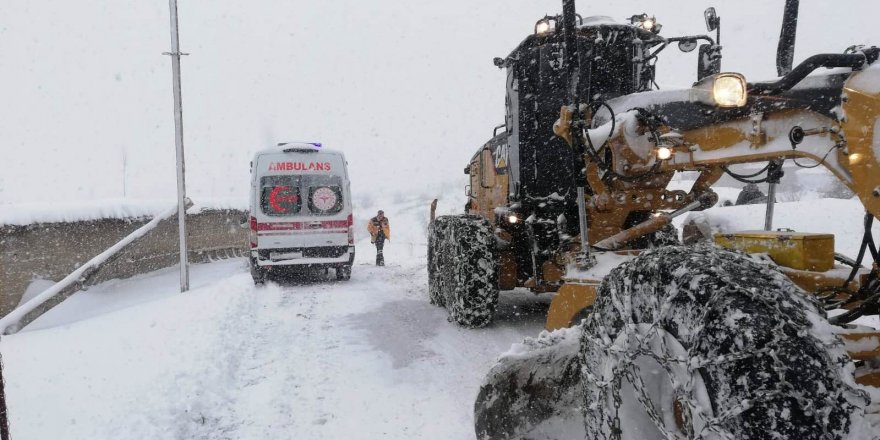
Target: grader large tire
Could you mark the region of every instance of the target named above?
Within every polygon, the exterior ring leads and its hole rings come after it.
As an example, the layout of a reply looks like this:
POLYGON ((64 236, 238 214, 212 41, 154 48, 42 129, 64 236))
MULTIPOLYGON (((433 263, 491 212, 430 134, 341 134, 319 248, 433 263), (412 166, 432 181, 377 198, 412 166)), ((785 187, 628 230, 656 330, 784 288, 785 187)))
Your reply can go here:
POLYGON ((640 439, 671 438, 672 434, 688 438, 783 439, 851 439, 871 438, 862 422, 867 396, 854 383, 851 363, 816 303, 776 270, 740 254, 707 245, 691 248, 672 246, 651 251, 613 270, 603 283, 593 310, 584 324, 580 358, 583 364, 585 423, 588 438, 640 439))
POLYGON ((494 232, 491 224, 484 218, 472 215, 441 216, 434 221, 433 232, 436 239, 431 248, 431 259, 435 260, 434 274, 429 273, 429 282, 433 280, 430 287, 432 301, 445 307, 448 311, 450 320, 465 327, 474 328, 487 325, 493 318, 499 292, 494 232))
POLYGON ((441 307, 445 307, 445 297, 444 293, 450 281, 448 277, 444 280, 442 269, 444 265, 449 264, 448 246, 446 241, 448 228, 454 216, 440 216, 433 221, 429 227, 428 233, 427 262, 429 292, 430 302, 441 307))
POLYGON ((670 223, 649 236, 650 243, 650 247, 655 248, 666 246, 671 246, 680 245, 683 243, 679 239, 679 231, 674 225, 670 223))
POLYGON ((604 280, 592 312, 580 326, 541 335, 516 346, 492 368, 480 390, 475 405, 475 428, 478 440, 587 438, 592 439, 647 440, 672 438, 693 439, 877 439, 862 418, 868 399, 853 381, 851 362, 816 304, 779 272, 745 256, 709 245, 693 247, 671 246, 651 251, 613 270, 604 280))

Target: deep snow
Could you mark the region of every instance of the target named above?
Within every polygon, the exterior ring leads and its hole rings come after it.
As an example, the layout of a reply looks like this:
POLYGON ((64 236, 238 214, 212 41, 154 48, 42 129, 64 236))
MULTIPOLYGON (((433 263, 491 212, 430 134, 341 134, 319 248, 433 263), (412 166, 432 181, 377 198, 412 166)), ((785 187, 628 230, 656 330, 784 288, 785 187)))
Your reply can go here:
MULTIPOLYGON (((192 267, 192 293, 178 295, 175 269, 95 286, 74 296, 21 333, 1 339, 14 439, 91 438, 472 438, 471 408, 477 387, 497 354, 542 328, 548 297, 522 293, 501 297, 499 323, 483 330, 462 330, 446 322, 444 310, 427 305, 424 264, 425 208, 433 194, 454 194, 440 204, 440 213, 460 211, 464 201, 461 166, 503 117, 503 74, 490 64, 491 57, 506 55, 544 14, 559 12, 559 0, 472 2, 462 0, 413 6, 399 2, 181 2, 182 46, 193 55, 183 60, 184 110, 190 196, 202 207, 244 207, 250 153, 278 141, 318 140, 347 152, 351 167, 358 226, 380 207, 389 212, 396 237, 387 245, 388 268, 366 266, 372 250, 359 228, 358 261, 351 283, 323 282, 285 283, 254 289, 240 259, 192 267)), ((173 204, 174 180, 170 69, 161 52, 168 50, 167 12, 165 3, 36 0, 0 2, 0 94, 9 105, 0 110, 0 224, 151 215, 173 204)), ((752 1, 717 6, 723 19, 724 69, 745 72, 750 79, 772 77, 781 4, 752 1)), ((839 52, 851 43, 878 43, 875 1, 861 0, 845 7, 833 2, 802 1, 801 29, 826 29, 830 32, 799 32, 796 62, 818 52, 839 52)), ((860 228, 858 204, 831 200, 802 211, 781 203, 776 226, 838 233, 838 249, 852 255, 860 228)), ((579 4, 582 15, 606 14, 618 19, 646 10, 664 24, 664 35, 702 33, 702 1, 602 1, 579 4)), ((660 86, 687 86, 694 75, 696 61, 693 54, 663 58, 658 67, 660 86)), ((714 225, 753 229, 763 221, 761 206, 716 209, 707 214, 714 225)), ((723 189, 722 197, 735 197, 736 189, 723 189)))
MULTIPOLYGON (((327 281, 322 275, 302 281, 282 282, 255 289, 242 258, 192 266, 191 292, 179 295, 175 267, 127 280, 110 281, 76 294, 17 334, 3 337, 0 346, 3 355, 13 439, 251 438, 256 439, 305 438, 313 439, 358 438, 470 438, 474 435, 471 410, 478 386, 496 357, 512 344, 541 331, 550 296, 519 292, 500 299, 498 323, 487 329, 465 330, 447 322, 445 310, 428 304, 424 237, 429 199, 403 196, 387 204, 357 208, 356 221, 360 238, 351 282, 327 281), (385 247, 387 266, 380 269, 369 264, 376 254, 363 230, 368 217, 383 207, 391 221, 392 239, 385 247)), ((439 212, 449 212, 456 206, 443 199, 439 212)))
MULTIPOLYGON (((3 355, 13 439, 259 438, 358 439, 390 438, 473 439, 472 407, 480 384, 499 354, 542 330, 550 295, 535 296, 525 291, 501 295, 498 319, 486 329, 466 330, 447 322, 445 309, 429 305, 425 264, 425 237, 429 198, 403 195, 387 203, 364 205, 356 210, 359 239, 351 282, 326 281, 321 274, 305 281, 277 282, 255 289, 242 259, 226 260, 192 267, 192 292, 179 294, 175 267, 127 280, 112 280, 75 295, 15 335, 3 336, 0 346, 3 355), (386 268, 371 266, 375 253, 361 228, 377 208, 384 208, 392 224, 392 239, 386 246, 386 268)), ((857 201, 821 200, 808 202, 828 215, 803 216, 790 209, 776 209, 781 222, 792 227, 837 227, 836 216, 849 209, 858 214, 857 201)), ((761 206, 715 208, 705 215, 726 217, 728 224, 748 225, 754 213, 762 219, 761 206)), ((440 214, 461 210, 454 192, 440 200, 440 214)), ((859 230, 837 228, 845 244, 859 230)), ((880 328, 876 317, 859 321, 880 328)))
POLYGON ((495 357, 525 336, 536 334, 542 326, 547 301, 523 292, 501 300, 498 325, 482 330, 465 330, 446 322, 446 311, 427 303, 424 264, 400 262, 390 251, 388 267, 357 264, 350 282, 315 281, 276 283, 255 289, 241 259, 193 267, 193 291, 176 295, 176 273, 167 270, 132 282, 89 290, 90 299, 67 311, 73 313, 107 295, 125 295, 139 304, 74 323, 49 314, 19 334, 2 338, 13 437, 17 439, 262 438, 402 438, 468 438, 473 435, 470 410, 479 384, 495 357))

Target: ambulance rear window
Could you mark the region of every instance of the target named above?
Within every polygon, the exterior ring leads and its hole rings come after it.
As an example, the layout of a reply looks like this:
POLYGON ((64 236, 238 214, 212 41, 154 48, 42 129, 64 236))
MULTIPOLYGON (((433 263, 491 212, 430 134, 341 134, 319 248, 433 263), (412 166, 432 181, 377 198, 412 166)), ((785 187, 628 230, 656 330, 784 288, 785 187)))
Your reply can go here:
POLYGON ((343 207, 343 200, 342 181, 339 175, 303 175, 302 180, 303 194, 308 197, 308 210, 312 215, 323 216, 333 215, 339 213, 343 207))
POLYGON ((280 176, 266 176, 261 178, 260 185, 260 205, 263 212, 268 215, 273 216, 289 216, 299 214, 302 203, 302 198, 300 192, 300 184, 301 176, 285 175, 280 176))

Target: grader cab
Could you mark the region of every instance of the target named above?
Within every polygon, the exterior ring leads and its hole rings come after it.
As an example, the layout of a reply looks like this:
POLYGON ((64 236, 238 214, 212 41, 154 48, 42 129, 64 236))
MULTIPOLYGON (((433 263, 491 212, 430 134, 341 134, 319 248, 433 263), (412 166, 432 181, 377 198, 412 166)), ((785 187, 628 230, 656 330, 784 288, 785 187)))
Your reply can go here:
POLYGON ((448 309, 451 320, 470 328, 490 324, 500 291, 521 287, 537 292, 553 292, 545 333, 501 358, 482 386, 475 407, 476 432, 479 439, 546 438, 871 438, 877 436, 880 377, 880 331, 852 324, 858 318, 880 313, 879 256, 870 230, 874 219, 880 217, 880 68, 877 47, 852 46, 840 54, 818 54, 792 67, 798 1, 787 0, 777 58, 778 81, 750 82, 738 72, 721 72, 720 21, 712 7, 705 12, 706 26, 715 36, 661 37, 659 22, 643 13, 621 24, 605 17, 580 18, 572 0, 563 0, 563 14, 537 21, 534 32, 509 55, 494 62, 507 70, 506 121, 469 161, 470 188, 465 215, 432 216, 428 244, 430 301, 448 309), (825 167, 856 194, 866 210, 865 219, 839 219, 864 226, 862 245, 855 260, 836 255, 830 234, 772 230, 774 196, 769 194, 764 231, 719 234, 710 243, 682 246, 670 221, 678 215, 715 206, 718 198, 711 188, 725 174, 744 182, 779 183, 785 160, 799 160, 825 167), (654 79, 659 54, 674 42, 685 53, 698 47, 698 80, 690 89, 657 91, 654 79), (684 171, 699 173, 690 191, 667 189, 674 175, 684 171), (757 173, 737 174, 730 166, 747 163, 765 164, 757 173))

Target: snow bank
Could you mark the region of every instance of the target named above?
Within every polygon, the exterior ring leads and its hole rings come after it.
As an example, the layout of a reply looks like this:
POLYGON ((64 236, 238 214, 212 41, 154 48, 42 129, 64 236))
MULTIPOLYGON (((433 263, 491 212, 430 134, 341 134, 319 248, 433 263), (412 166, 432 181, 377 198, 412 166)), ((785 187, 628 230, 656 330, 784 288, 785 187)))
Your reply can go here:
MULTIPOLYGON (((242 260, 193 266, 191 292, 179 294, 174 269, 129 280, 108 282, 77 294, 22 332, 0 340, 5 366, 12 435, 17 440, 72 439, 401 439, 447 440, 473 438, 473 396, 497 354, 541 328, 548 298, 539 299, 527 292, 515 292, 501 301, 498 324, 473 332, 448 324, 444 310, 429 304, 425 292, 424 257, 378 267, 357 264, 350 282, 291 281, 255 288, 242 260)), ((402 222, 404 213, 394 215, 402 222)))
POLYGON ((87 278, 87 272, 96 270, 110 258, 127 246, 145 235, 152 230, 156 228, 159 223, 177 213, 176 206, 156 216, 149 222, 131 233, 115 244, 76 269, 63 279, 50 288, 37 295, 7 315, 0 319, 0 332, 4 332, 8 327, 17 323, 26 315, 47 301, 71 286, 76 282, 87 278))
POLYGON ((234 368, 237 343, 234 318, 246 311, 251 295, 242 295, 253 287, 247 274, 240 273, 213 286, 81 322, 54 331, 30 332, 3 338, 3 347, 12 436, 22 439, 85 438, 195 438, 187 433, 205 422, 206 406, 223 397, 214 394, 223 389, 210 384, 229 382, 228 374, 234 368))
MULTIPOLYGON (((126 199, 120 198, 69 202, 39 202, 8 204, 0 204, 0 225, 13 225, 18 226, 41 223, 71 222, 104 219, 127 219, 152 217, 176 205, 176 199, 126 199)), ((194 206, 187 213, 195 213, 209 209, 247 209, 247 200, 238 198, 212 198, 195 201, 194 206)))

